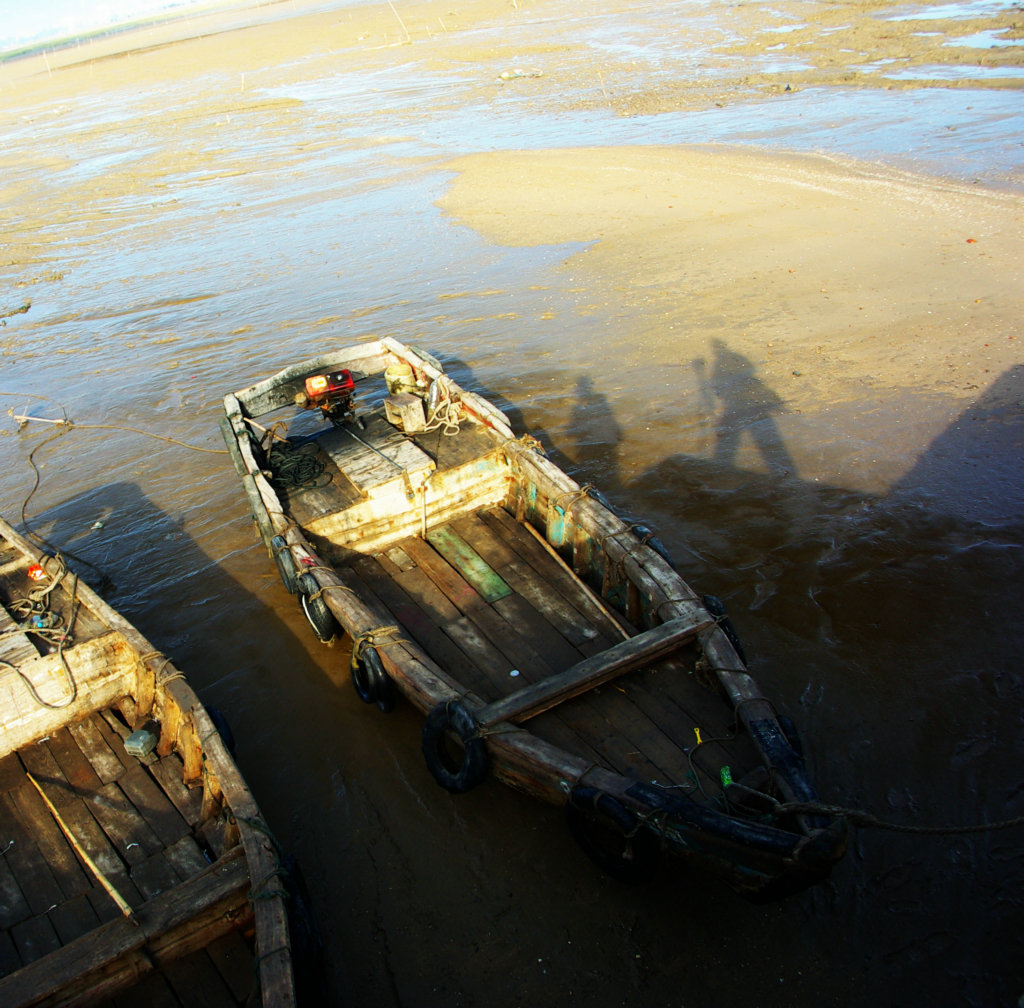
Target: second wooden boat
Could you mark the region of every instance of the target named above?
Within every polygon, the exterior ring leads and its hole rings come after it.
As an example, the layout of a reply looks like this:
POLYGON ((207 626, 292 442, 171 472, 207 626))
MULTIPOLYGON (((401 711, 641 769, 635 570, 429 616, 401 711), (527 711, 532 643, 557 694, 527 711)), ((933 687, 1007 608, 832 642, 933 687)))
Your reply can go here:
POLYGON ((464 792, 490 775, 541 799, 566 806, 573 832, 596 861, 623 878, 647 878, 662 853, 677 854, 753 899, 773 899, 823 879, 844 850, 846 823, 806 812, 815 799, 793 725, 778 714, 745 666, 719 603, 699 596, 680 577, 648 530, 623 522, 596 491, 579 485, 550 461, 530 436, 516 436, 501 412, 484 398, 459 386, 433 357, 388 338, 338 350, 296 364, 225 399, 224 433, 259 531, 289 590, 297 594, 315 632, 324 641, 344 630, 352 644, 352 680, 360 698, 386 712, 401 695, 424 713, 423 753, 433 778, 450 792, 464 792))
POLYGON ((285 872, 278 849, 215 723, 176 667, 55 556, 46 555, 0 518, 0 1006, 100 1004, 122 994, 132 1004, 293 1007, 295 998, 285 872))

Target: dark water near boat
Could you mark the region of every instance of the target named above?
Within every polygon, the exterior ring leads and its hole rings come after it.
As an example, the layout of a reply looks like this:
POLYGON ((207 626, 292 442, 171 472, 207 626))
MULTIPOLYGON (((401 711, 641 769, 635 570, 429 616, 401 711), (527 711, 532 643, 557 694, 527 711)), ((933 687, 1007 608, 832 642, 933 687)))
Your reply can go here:
MULTIPOLYGON (((654 525, 691 582, 726 599, 759 679, 801 727, 823 798, 905 824, 966 824, 1024 814, 1021 581, 1024 570, 1021 369, 1009 372, 932 442, 877 446, 905 463, 898 477, 846 485, 814 478, 814 464, 747 400, 717 425, 630 346, 659 322, 615 308, 613 297, 558 268, 572 248, 497 249, 439 212, 448 155, 491 147, 674 142, 713 127, 742 140, 739 111, 630 121, 592 114, 551 117, 500 94, 491 108, 463 104, 455 86, 415 64, 408 64, 266 87, 264 111, 235 116, 204 93, 121 94, 123 104, 31 110, 32 121, 7 137, 8 170, 37 185, 47 150, 69 152, 41 191, 53 204, 37 260, 8 275, 2 307, 30 295, 33 307, 0 329, 3 407, 55 418, 58 400, 77 423, 115 427, 66 433, 35 450, 41 481, 25 508, 33 529, 109 577, 105 595, 186 670, 205 700, 224 710, 238 739, 238 760, 283 846, 300 859, 326 948, 327 1003, 417 1006, 612 1005, 1016 1005, 1024 993, 1023 830, 948 837, 861 830, 829 883, 776 907, 752 907, 707 880, 675 872, 650 887, 627 889, 598 875, 569 839, 559 814, 491 783, 455 799, 432 783, 419 752, 419 717, 405 706, 386 717, 361 704, 349 684, 344 653, 317 645, 255 537, 229 460, 122 430, 130 426, 216 452, 220 396, 334 343, 388 334, 431 348, 462 381, 501 400, 581 482, 598 483, 624 512, 654 525), (173 139, 146 130, 146 105, 209 101, 210 116, 184 117, 173 139), (142 182, 109 201, 102 180, 135 172, 142 182), (980 450, 975 431, 998 423, 999 441, 980 450), (959 461, 982 452, 989 464, 969 471, 959 461), (197 154, 217 149, 214 170, 197 154)), ((954 95, 846 97, 841 124, 814 136, 749 112, 750 141, 791 149, 803 144, 968 177, 1005 171, 1014 159, 1003 93, 977 94, 970 114, 954 95), (927 158, 922 107, 978 128, 962 139, 956 164, 927 158)), ((4 422, 0 509, 16 521, 36 478, 26 458, 53 430, 4 422)), ((836 107, 836 95, 805 94, 806 113, 836 107)), ((684 361, 710 352, 696 336, 679 353, 684 361)), ((836 406, 835 432, 855 421, 853 408, 836 406)))

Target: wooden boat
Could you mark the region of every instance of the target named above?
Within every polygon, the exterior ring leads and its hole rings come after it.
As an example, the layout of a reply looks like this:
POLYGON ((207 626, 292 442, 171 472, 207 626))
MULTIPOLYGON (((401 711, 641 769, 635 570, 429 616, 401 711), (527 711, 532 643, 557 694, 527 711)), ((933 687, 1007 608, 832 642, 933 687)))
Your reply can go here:
POLYGON ((122 1003, 204 1005, 296 1004, 282 867, 276 846, 215 724, 175 666, 55 557, 45 555, 0 518, 0 855, 0 1006, 97 1004, 123 994, 122 1003))
POLYGON ((846 823, 790 806, 816 801, 793 728, 763 695, 738 654, 719 603, 698 597, 676 572, 648 530, 623 522, 596 491, 580 486, 550 461, 530 436, 516 437, 500 409, 455 382, 430 355, 386 337, 301 362, 226 398, 223 429, 257 526, 288 588, 297 594, 314 630, 326 642, 342 629, 352 641, 352 679, 360 698, 386 712, 401 695, 425 714, 422 751, 437 783, 457 794, 491 775, 542 800, 567 806, 571 829, 595 860, 623 878, 648 878, 663 851, 680 855, 753 899, 768 900, 824 879, 845 848, 846 823))

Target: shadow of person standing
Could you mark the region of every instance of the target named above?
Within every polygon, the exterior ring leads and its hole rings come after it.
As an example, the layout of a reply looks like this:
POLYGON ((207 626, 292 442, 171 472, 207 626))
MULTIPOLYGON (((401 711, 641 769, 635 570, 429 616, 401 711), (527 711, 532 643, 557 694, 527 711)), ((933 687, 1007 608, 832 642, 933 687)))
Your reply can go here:
POLYGON ((567 452, 577 473, 586 474, 582 482, 595 482, 605 492, 615 498, 623 489, 619 460, 619 451, 623 438, 623 432, 606 397, 595 389, 590 376, 580 376, 577 381, 574 394, 575 398, 569 422, 569 437, 571 444, 567 452))
MULTIPOLYGON (((713 344, 714 357, 707 383, 711 394, 722 405, 715 420, 714 462, 736 467, 741 438, 745 434, 752 440, 766 467, 775 475, 796 475, 796 465, 783 440, 774 417, 785 410, 784 401, 757 376, 753 365, 747 358, 731 349, 720 339, 714 339, 713 344)), ((700 378, 706 373, 702 366, 696 370, 700 378)))

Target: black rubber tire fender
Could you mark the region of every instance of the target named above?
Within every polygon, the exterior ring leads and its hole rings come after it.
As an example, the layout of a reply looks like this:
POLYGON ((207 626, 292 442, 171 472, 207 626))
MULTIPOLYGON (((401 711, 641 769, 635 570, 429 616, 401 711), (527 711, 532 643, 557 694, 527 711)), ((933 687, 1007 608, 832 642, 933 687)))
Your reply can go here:
POLYGON ((422 730, 422 749, 428 768, 438 784, 451 793, 463 793, 472 789, 485 779, 489 771, 489 757, 485 743, 469 710, 458 699, 437 704, 428 714, 422 730), (460 761, 454 759, 447 742, 452 735, 457 739, 462 750, 460 761))
POLYGON ((281 578, 286 589, 292 594, 298 594, 298 573, 291 553, 283 536, 276 535, 271 538, 271 550, 281 578))
POLYGON ((364 643, 353 650, 351 666, 352 681, 357 694, 364 703, 375 704, 383 713, 389 713, 394 709, 395 701, 393 685, 385 670, 376 648, 364 643))
POLYGON ((728 639, 742 662, 746 665, 747 661, 744 649, 731 619, 728 615, 724 604, 716 595, 703 595, 702 602, 709 614, 713 617, 728 639))
POLYGON ((324 643, 332 642, 341 628, 320 593, 321 589, 312 573, 304 572, 298 576, 297 583, 300 602, 304 613, 317 638, 324 643))
POLYGON ((660 842, 658 837, 640 823, 636 815, 610 794, 593 787, 575 786, 565 807, 570 833, 589 858, 608 875, 622 882, 636 885, 645 883, 653 877, 661 860, 660 842))

